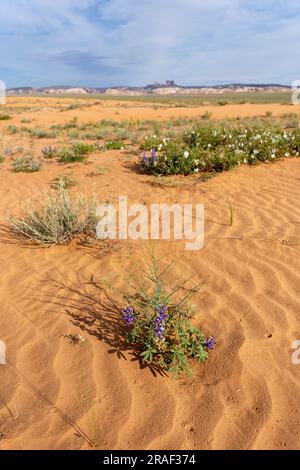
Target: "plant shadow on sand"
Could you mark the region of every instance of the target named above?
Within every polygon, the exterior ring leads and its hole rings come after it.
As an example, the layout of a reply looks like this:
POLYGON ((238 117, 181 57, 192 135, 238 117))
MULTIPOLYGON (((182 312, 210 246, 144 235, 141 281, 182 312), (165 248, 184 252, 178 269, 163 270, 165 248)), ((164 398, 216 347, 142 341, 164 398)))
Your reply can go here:
POLYGON ((72 324, 83 332, 88 334, 105 343, 110 347, 107 354, 116 354, 119 359, 127 360, 128 354, 132 357, 131 361, 138 361, 141 369, 148 368, 154 376, 160 375, 165 376, 168 374, 160 368, 142 361, 140 355, 141 351, 126 342, 125 337, 127 330, 122 314, 122 305, 108 293, 104 284, 96 280, 94 276, 87 280, 82 279, 77 275, 76 281, 71 281, 52 279, 43 279, 43 286, 46 282, 58 293, 53 296, 53 292, 46 294, 46 299, 43 300, 44 303, 55 305, 62 307, 69 317, 72 324))

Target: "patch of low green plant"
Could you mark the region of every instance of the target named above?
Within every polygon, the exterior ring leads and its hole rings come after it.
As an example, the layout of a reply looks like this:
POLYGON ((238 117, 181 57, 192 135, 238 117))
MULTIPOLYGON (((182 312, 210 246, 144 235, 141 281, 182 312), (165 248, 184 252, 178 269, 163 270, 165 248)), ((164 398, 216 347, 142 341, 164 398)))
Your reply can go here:
POLYGON ((61 163, 67 163, 82 162, 86 157, 90 153, 96 151, 98 147, 94 144, 90 144, 82 142, 78 142, 69 147, 64 147, 58 151, 58 158, 61 163))
POLYGON ((9 125, 8 128, 9 133, 12 134, 16 134, 18 131, 18 129, 16 125, 9 125))
POLYGON ((37 172, 39 171, 41 167, 41 163, 32 157, 21 157, 14 160, 12 167, 13 167, 13 171, 18 173, 21 172, 30 173, 37 172))
POLYGON ((36 138, 40 139, 45 138, 54 138, 56 137, 56 133, 52 131, 51 132, 44 129, 30 129, 30 135, 32 138, 36 138))
POLYGON ((116 141, 106 141, 104 145, 105 150, 122 150, 124 145, 123 142, 114 140, 116 141))

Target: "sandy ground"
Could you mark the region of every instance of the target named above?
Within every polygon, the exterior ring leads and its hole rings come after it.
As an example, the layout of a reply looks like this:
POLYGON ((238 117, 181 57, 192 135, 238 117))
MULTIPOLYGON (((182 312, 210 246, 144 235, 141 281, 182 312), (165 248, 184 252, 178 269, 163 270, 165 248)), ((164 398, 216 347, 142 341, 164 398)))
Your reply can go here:
MULTIPOLYGON (((93 275, 97 281, 107 277, 115 287, 122 288, 126 285, 122 264, 135 270, 137 260, 142 260, 142 242, 124 241, 96 247, 84 247, 74 242, 69 246, 43 248, 21 243, 3 230, 0 237, 0 338, 7 342, 7 365, 0 366, 0 449, 90 449, 93 442, 101 449, 300 449, 300 367, 291 363, 291 343, 300 337, 299 311, 300 260, 300 159, 293 159, 252 167, 241 167, 205 182, 195 177, 175 178, 174 188, 159 188, 151 185, 151 176, 135 173, 133 165, 137 157, 124 152, 111 152, 92 154, 87 165, 79 164, 64 168, 51 162, 35 174, 14 174, 5 162, 0 169, 0 216, 5 225, 7 211, 19 213, 22 200, 31 199, 34 204, 56 176, 70 172, 81 185, 71 191, 90 191, 94 183, 100 202, 126 194, 131 202, 189 202, 205 204, 205 247, 199 252, 184 252, 182 242, 160 242, 161 253, 171 252, 180 257, 175 273, 179 276, 194 272, 196 281, 205 281, 203 292, 193 300, 196 307, 195 323, 207 333, 217 336, 218 345, 205 365, 195 365, 192 381, 151 374, 149 368, 140 368, 129 350, 122 350, 117 337, 119 322, 109 301, 100 289, 90 282, 93 275), (97 166, 109 168, 109 173, 92 179, 88 174, 97 166), (81 334, 85 342, 73 346, 66 335, 81 334), (228 199, 233 204, 234 224, 229 226, 228 199)), ((215 108, 217 112, 229 112, 227 108, 215 108)), ((272 110, 274 105, 267 105, 264 110, 272 110)))

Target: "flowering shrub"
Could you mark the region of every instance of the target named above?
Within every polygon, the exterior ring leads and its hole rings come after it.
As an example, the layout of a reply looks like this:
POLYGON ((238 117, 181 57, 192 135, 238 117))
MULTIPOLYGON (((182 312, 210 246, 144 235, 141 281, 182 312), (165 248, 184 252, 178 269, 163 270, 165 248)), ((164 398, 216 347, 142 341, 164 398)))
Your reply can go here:
POLYGON ((243 164, 255 165, 259 162, 270 162, 283 157, 298 157, 300 150, 300 130, 287 131, 280 129, 268 127, 264 128, 247 126, 229 127, 210 124, 198 127, 183 134, 181 138, 171 141, 164 139, 158 143, 151 140, 152 148, 150 157, 146 151, 148 147, 144 145, 143 162, 144 168, 153 173, 165 175, 176 174, 182 174, 186 175, 201 172, 217 172, 226 171, 235 166, 243 164), (155 158, 152 157, 155 151, 155 158))
POLYGON ((188 295, 184 293, 183 298, 179 298, 175 301, 174 297, 185 285, 186 281, 181 283, 170 292, 167 291, 163 278, 166 269, 160 272, 155 259, 147 275, 152 285, 135 290, 134 294, 126 297, 127 305, 122 312, 123 317, 127 330, 126 341, 134 347, 142 361, 157 369, 171 372, 177 377, 185 373, 190 376, 192 372, 189 359, 195 359, 199 362, 204 362, 208 356, 208 351, 213 349, 216 342, 214 337, 206 338, 200 329, 190 324, 191 310, 188 303, 191 294, 198 290, 193 287, 188 295))

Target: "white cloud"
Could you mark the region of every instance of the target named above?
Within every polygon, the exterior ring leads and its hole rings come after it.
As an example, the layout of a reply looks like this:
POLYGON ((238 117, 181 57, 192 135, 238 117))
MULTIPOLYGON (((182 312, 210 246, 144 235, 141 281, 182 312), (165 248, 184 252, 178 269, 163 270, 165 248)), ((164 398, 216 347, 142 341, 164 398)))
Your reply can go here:
POLYGON ((298 48, 300 38, 299 17, 300 12, 299 3, 294 0, 270 0, 249 2, 245 0, 62 0, 56 2, 50 0, 0 0, 0 20, 2 24, 0 36, 0 52, 3 62, 3 72, 8 85, 64 83, 93 85, 98 86, 114 84, 144 84, 154 80, 174 79, 180 83, 195 84, 230 81, 271 81, 288 83, 297 78, 297 66, 300 54, 298 48))

